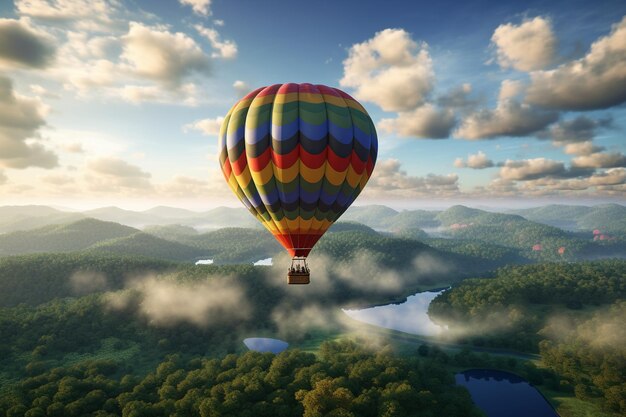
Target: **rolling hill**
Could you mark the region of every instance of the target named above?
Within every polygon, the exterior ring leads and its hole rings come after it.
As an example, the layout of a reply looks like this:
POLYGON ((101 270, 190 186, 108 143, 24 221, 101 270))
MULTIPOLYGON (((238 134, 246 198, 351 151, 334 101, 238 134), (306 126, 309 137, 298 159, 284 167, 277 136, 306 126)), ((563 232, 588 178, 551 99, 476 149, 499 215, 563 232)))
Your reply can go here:
POLYGON ((0 256, 19 254, 49 252, 67 252, 83 250, 99 242, 131 235, 139 231, 130 227, 111 222, 105 222, 93 219, 83 219, 72 223, 57 225, 51 225, 36 229, 14 232, 0 236, 0 256))
POLYGON ((84 218, 85 216, 79 213, 70 212, 66 212, 46 206, 39 206, 31 205, 29 206, 6 206, 0 207, 0 233, 8 233, 16 231, 27 230, 38 228, 50 225, 67 223, 84 218))

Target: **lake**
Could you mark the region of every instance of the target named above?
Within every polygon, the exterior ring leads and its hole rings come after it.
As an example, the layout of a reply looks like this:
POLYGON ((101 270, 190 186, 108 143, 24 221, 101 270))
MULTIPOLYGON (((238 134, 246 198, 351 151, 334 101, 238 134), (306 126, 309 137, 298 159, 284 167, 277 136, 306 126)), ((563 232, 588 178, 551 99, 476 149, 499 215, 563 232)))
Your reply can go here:
POLYGON ((204 260, 199 260, 195 262, 195 265, 210 265, 214 263, 215 262, 211 259, 202 259, 204 260))
POLYGON ((454 375, 457 384, 465 387, 470 392, 473 402, 489 417, 559 417, 547 400, 531 385, 524 379, 514 374, 502 371, 482 369, 473 369, 454 375))
POLYGON ((447 329, 438 325, 431 321, 427 313, 430 302, 438 295, 445 291, 443 290, 421 292, 408 297, 406 302, 399 304, 391 304, 356 310, 342 309, 345 314, 355 320, 385 328, 401 331, 412 334, 426 336, 435 336, 439 335, 447 329))
POLYGON ((266 259, 262 259, 253 263, 254 266, 271 266, 273 265, 272 258, 264 258, 266 259))
POLYGON ((249 350, 260 352, 269 352, 277 354, 283 351, 288 348, 288 343, 278 339, 266 338, 246 338, 243 342, 249 350))

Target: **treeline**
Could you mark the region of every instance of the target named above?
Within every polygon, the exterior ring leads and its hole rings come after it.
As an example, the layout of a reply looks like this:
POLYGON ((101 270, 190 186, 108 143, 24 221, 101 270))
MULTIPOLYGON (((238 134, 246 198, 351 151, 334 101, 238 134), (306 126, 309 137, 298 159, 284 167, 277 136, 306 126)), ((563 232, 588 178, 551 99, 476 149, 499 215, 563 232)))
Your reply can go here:
POLYGON ((355 417, 394 416, 481 416, 474 407, 467 391, 454 385, 453 376, 436 362, 394 357, 383 350, 376 353, 360 348, 353 342, 326 342, 321 347, 319 356, 294 350, 288 350, 278 355, 249 352, 241 355, 231 354, 220 359, 194 358, 186 361, 178 355, 171 355, 143 378, 125 373, 125 369, 112 361, 95 361, 39 373, 33 372, 15 388, 0 395, 0 414, 9 417, 61 416, 65 417, 84 416, 113 417, 159 416, 212 417, 237 415, 242 417, 333 416, 355 417))
POLYGON ((175 268, 177 264, 167 261, 134 256, 104 255, 77 253, 56 254, 37 254, 0 258, 0 307, 9 307, 24 303, 30 305, 35 305, 49 301, 53 299, 81 295, 91 292, 113 290, 122 288, 126 280, 136 275, 152 272, 158 272, 175 268))

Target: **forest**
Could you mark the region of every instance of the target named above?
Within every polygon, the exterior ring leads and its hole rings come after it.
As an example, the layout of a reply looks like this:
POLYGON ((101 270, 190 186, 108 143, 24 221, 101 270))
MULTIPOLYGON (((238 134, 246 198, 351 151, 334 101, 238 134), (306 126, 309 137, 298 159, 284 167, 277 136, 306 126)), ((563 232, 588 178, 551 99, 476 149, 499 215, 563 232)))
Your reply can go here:
POLYGON ((626 353, 624 324, 626 320, 626 260, 606 260, 593 262, 549 264, 509 267, 498 270, 492 278, 465 280, 439 296, 430 305, 429 314, 435 321, 450 326, 450 336, 462 343, 478 346, 504 347, 523 351, 540 353, 545 364, 562 378, 579 399, 596 401, 607 410, 620 414, 626 412, 626 387, 623 380, 626 373, 626 353))
MULTIPOLYGON (((202 231, 184 223, 139 228, 106 221, 126 218, 138 223, 145 214, 100 210, 100 220, 83 219, 0 235, 0 332, 0 415, 18 416, 319 415, 347 416, 480 415, 465 390, 454 385, 453 373, 474 367, 514 371, 551 396, 576 398, 606 416, 616 416, 625 411, 623 325, 626 320, 626 260, 613 259, 574 263, 575 254, 536 253, 526 245, 540 239, 592 251, 618 250, 622 240, 595 242, 591 231, 568 232, 512 214, 492 213, 457 206, 443 212, 415 211, 399 212, 381 206, 358 211, 328 232, 312 252, 313 279, 310 287, 289 287, 284 284, 285 257, 263 229, 237 227, 202 231), (442 339, 407 339, 396 333, 356 332, 341 320, 341 309, 401 302, 418 291, 452 286, 432 302, 429 313, 435 322, 448 325, 450 332, 442 339), (253 336, 277 337, 289 341, 290 349, 277 355, 248 352, 241 340, 253 336), (498 228, 519 230, 510 236, 490 239, 498 228), (252 261, 272 257, 275 266, 252 266, 252 261), (196 259, 214 259, 214 265, 193 265, 196 259), (433 234, 429 227, 445 228, 433 234)), ((160 207, 149 216, 182 216, 187 214, 160 207)), ((563 417, 580 416, 564 410, 563 417)))

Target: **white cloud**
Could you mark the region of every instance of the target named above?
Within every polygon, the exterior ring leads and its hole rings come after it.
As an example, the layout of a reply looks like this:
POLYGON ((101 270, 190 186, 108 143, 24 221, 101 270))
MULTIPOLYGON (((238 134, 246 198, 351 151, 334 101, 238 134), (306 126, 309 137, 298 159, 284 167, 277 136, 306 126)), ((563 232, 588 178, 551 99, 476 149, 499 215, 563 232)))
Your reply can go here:
POLYGON ((579 142, 569 143, 565 145, 564 150, 566 154, 583 156, 581 155, 588 155, 596 153, 601 151, 605 149, 604 147, 596 146, 590 141, 586 141, 584 142, 579 142))
POLYGON ((458 175, 454 174, 441 175, 433 174, 432 173, 422 177, 409 175, 406 171, 402 170, 400 161, 392 159, 378 161, 374 172, 363 193, 366 198, 380 198, 385 197, 392 198, 397 197, 404 198, 426 196, 447 196, 458 192, 458 175))
MULTIPOLYGON (((499 100, 495 109, 482 109, 467 116, 453 135, 462 138, 472 140, 494 138, 500 136, 524 136, 541 130, 558 119, 558 114, 554 112, 547 112, 508 98, 503 100, 499 100)), ((500 97, 508 97, 511 93, 511 88, 515 89, 507 79, 501 85, 500 97)))
POLYGON ((194 12, 199 15, 204 16, 210 16, 212 13, 210 9, 211 4, 211 0, 179 0, 181 5, 186 5, 191 6, 194 12))
POLYGON ((29 87, 30 89, 36 96, 41 97, 53 99, 57 99, 61 96, 57 94, 52 92, 40 85, 36 84, 31 84, 29 87))
POLYGON ((472 87, 470 83, 466 83, 454 88, 442 95, 437 98, 437 104, 442 107, 447 108, 464 108, 476 105, 476 100, 470 99, 469 96, 472 91, 472 87))
POLYGON ((569 143, 584 142, 591 141, 598 130, 612 128, 613 122, 611 118, 593 120, 585 116, 579 116, 573 119, 559 122, 551 127, 543 136, 552 140, 558 147, 569 143))
POLYGON ((560 176, 566 172, 565 165, 561 162, 555 161, 544 158, 536 158, 532 159, 529 159, 517 161, 511 160, 507 160, 500 169, 499 176, 502 179, 508 181, 512 180, 517 181, 523 181, 536 179, 551 176, 560 176))
POLYGON ((243 81, 239 80, 236 80, 232 85, 235 90, 237 95, 239 98, 243 97, 251 91, 251 89, 249 85, 243 81))
POLYGON ((45 117, 48 109, 40 100, 22 96, 15 93, 10 79, 0 76, 0 166, 21 169, 31 167, 54 168, 58 163, 57 155, 38 142, 39 129, 46 124, 45 117))
POLYGON ((8 178, 2 169, 1 171, 0 169, 0 185, 6 184, 8 180, 8 178))
POLYGON ((209 69, 209 60, 195 41, 185 34, 180 32, 172 33, 163 27, 152 27, 136 22, 130 22, 129 33, 122 38, 124 43, 122 57, 128 64, 131 71, 138 75, 158 82, 169 88, 176 88, 181 85, 183 79, 195 73, 207 73, 209 69))
POLYGON ((18 14, 31 17, 52 24, 68 24, 74 27, 82 29, 107 31, 110 30, 113 20, 112 16, 116 13, 120 5, 119 0, 14 0, 15 7, 18 14))
POLYGON ((572 166, 578 168, 609 168, 626 167, 626 156, 623 154, 618 152, 608 153, 597 152, 586 155, 582 155, 575 157, 572 161, 572 166))
POLYGON ((484 152, 480 151, 476 154, 468 155, 467 162, 466 162, 461 158, 457 158, 454 163, 454 167, 460 168, 483 169, 492 167, 495 165, 493 161, 488 158, 484 152))
POLYGON ((402 137, 409 137, 439 139, 448 137, 456 121, 454 112, 448 109, 441 109, 437 108, 431 104, 425 104, 412 111, 400 112, 395 119, 389 118, 382 119, 378 124, 380 130, 390 133, 396 133, 402 137))
POLYGON ((554 60, 557 41, 553 33, 550 21, 543 17, 538 16, 531 20, 526 20, 519 25, 508 23, 497 27, 491 39, 496 47, 498 63, 504 68, 511 67, 521 71, 529 71, 542 69, 550 65, 554 60))
POLYGON ((234 59, 237 55, 237 46, 235 42, 231 40, 226 40, 222 41, 219 32, 212 28, 206 28, 200 25, 195 25, 196 30, 204 37, 208 40, 214 51, 212 55, 213 58, 234 59))
POLYGON ((531 73, 531 83, 527 91, 526 102, 551 108, 566 110, 589 110, 606 108, 620 104, 626 101, 626 16, 621 21, 613 26, 610 34, 597 40, 591 46, 590 50, 583 58, 563 64, 553 70, 547 71, 536 71, 531 73))
POLYGON ((361 43, 353 45, 350 49, 348 58, 343 62, 344 70, 344 75, 340 82, 341 86, 354 88, 356 99, 373 102, 386 111, 406 111, 411 110, 424 103, 426 96, 432 91, 434 80, 432 64, 426 43, 417 44, 411 37, 409 33, 402 29, 386 29, 381 32, 377 32, 373 38, 361 43))
POLYGON ((141 168, 116 157, 101 157, 88 161, 87 166, 87 171, 85 178, 92 191, 103 192, 107 192, 124 191, 130 189, 141 191, 151 190, 153 188, 150 182, 151 174, 142 170, 141 168))
POLYGON ((0 67, 11 68, 19 67, 34 68, 44 68, 49 66, 54 61, 56 50, 54 43, 54 38, 42 31, 32 26, 29 20, 23 18, 19 20, 9 19, 0 19, 0 67))
POLYGON ((187 132, 191 130, 196 130, 201 132, 205 135, 210 136, 217 136, 219 133, 224 118, 220 116, 215 118, 209 118, 195 121, 195 122, 183 126, 183 131, 187 132))
POLYGON ((472 140, 494 138, 500 136, 524 136, 538 131, 557 120, 558 114, 551 112, 545 112, 525 104, 514 101, 507 100, 503 102, 499 102, 497 106, 494 110, 484 109, 470 115, 464 119, 454 135, 461 138, 472 140))
POLYGON ((517 80, 507 80, 502 81, 498 99, 499 102, 503 102, 509 99, 513 99, 520 95, 523 89, 523 85, 521 81, 517 80))

